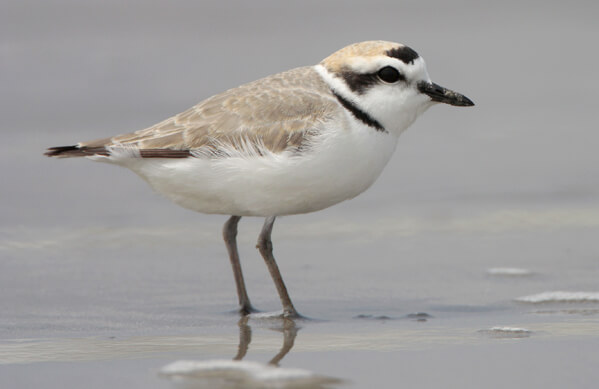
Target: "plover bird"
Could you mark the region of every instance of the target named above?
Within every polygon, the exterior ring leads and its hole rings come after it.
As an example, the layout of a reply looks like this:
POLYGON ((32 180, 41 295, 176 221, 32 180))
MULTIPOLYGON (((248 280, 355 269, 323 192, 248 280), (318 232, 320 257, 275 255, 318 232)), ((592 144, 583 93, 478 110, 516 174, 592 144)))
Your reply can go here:
POLYGON ((245 287, 236 242, 238 221, 244 216, 266 217, 257 245, 275 283, 286 317, 298 316, 275 261, 271 239, 273 224, 277 216, 315 212, 359 195, 373 184, 394 152, 399 135, 411 125, 418 116, 435 103, 444 103, 456 106, 473 106, 473 102, 463 95, 433 83, 428 75, 423 58, 406 45, 385 41, 368 41, 350 45, 334 53, 315 66, 301 67, 267 77, 212 96, 187 110, 146 129, 122 135, 65 146, 49 148, 45 155, 52 157, 84 157, 129 168, 149 183, 153 189, 183 207, 203 213, 231 215, 224 225, 223 234, 235 278, 241 314, 255 312, 245 287))

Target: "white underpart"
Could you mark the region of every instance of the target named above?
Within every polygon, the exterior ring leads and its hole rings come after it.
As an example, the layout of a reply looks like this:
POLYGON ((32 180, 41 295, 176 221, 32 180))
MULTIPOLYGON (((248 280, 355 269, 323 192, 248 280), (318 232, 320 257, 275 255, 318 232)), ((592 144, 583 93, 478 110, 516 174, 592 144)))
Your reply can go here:
POLYGON ((374 91, 366 96, 375 102, 359 101, 362 96, 354 96, 340 80, 331 76, 321 65, 315 68, 333 88, 358 106, 374 104, 380 100, 382 105, 366 111, 390 131, 380 131, 363 123, 344 108, 340 108, 340 114, 330 121, 316 124, 324 127, 308 146, 300 151, 291 150, 278 153, 272 153, 248 139, 241 151, 233 148, 225 151, 226 157, 209 157, 200 151, 194 152, 195 158, 168 159, 152 158, 132 158, 132 150, 113 148, 109 157, 99 156, 89 157, 95 160, 113 163, 131 169, 148 182, 155 190, 181 206, 204 213, 236 215, 241 216, 273 216, 306 213, 320 210, 356 196, 369 188, 378 177, 394 152, 399 134, 428 106, 428 102, 417 98, 415 103, 404 101, 405 106, 394 104, 385 105, 384 100, 409 99, 403 96, 395 96, 374 91))
POLYGON ((366 190, 380 174, 396 147, 396 137, 356 123, 347 126, 342 123, 327 126, 326 135, 320 136, 311 149, 301 154, 288 151, 276 154, 268 153, 262 156, 252 153, 220 158, 151 159, 121 157, 117 154, 103 159, 131 169, 143 178, 157 191, 183 207, 201 212, 245 216, 266 216, 296 214, 316 211, 354 197, 366 190))

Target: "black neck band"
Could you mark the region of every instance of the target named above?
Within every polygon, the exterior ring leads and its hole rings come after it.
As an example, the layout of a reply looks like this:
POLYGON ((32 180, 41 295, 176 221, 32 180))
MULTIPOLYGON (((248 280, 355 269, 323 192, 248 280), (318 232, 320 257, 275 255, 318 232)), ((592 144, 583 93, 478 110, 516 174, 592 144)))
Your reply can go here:
POLYGON ((343 106, 345 108, 350 111, 353 115, 355 117, 362 122, 367 125, 374 128, 378 131, 387 132, 383 126, 380 123, 365 112, 360 109, 355 105, 351 102, 341 96, 334 91, 331 91, 334 95, 343 106))

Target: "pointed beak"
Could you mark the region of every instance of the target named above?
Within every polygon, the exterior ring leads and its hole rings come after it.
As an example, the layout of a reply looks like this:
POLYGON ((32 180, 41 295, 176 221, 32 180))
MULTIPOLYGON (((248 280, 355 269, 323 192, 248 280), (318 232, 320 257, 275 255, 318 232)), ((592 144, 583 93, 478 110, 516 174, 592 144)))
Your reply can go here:
POLYGON ((424 94, 428 95, 432 101, 449 104, 456 106, 474 106, 474 103, 470 99, 463 95, 443 87, 437 84, 431 82, 419 81, 417 85, 419 91, 424 94))

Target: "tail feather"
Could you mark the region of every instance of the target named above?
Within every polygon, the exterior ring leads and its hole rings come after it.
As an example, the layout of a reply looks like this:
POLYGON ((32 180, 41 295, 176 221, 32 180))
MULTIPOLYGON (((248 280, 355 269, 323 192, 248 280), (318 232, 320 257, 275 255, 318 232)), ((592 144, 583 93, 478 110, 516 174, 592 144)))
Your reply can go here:
MULTIPOLYGON (((99 155, 102 156, 111 156, 113 151, 111 145, 109 149, 103 146, 85 146, 74 145, 70 146, 49 147, 44 154, 49 157, 67 158, 72 157, 83 157, 99 155)), ((128 148, 124 146, 120 150, 126 150, 133 151, 136 157, 145 158, 161 158, 174 159, 187 158, 192 156, 192 152, 186 149, 182 150, 166 149, 142 149, 128 148)))
POLYGON ((67 158, 70 157, 81 157, 97 155, 109 156, 109 151, 104 147, 89 147, 74 145, 70 146, 66 146, 52 147, 48 148, 44 155, 51 157, 67 158))

